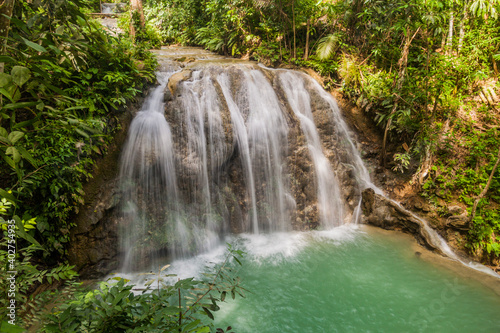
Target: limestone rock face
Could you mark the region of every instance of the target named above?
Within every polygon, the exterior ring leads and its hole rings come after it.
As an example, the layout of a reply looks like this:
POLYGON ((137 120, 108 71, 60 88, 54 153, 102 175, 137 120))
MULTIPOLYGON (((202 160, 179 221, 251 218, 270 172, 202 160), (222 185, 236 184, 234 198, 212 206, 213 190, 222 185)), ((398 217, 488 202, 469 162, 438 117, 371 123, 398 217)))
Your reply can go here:
MULTIPOLYGON (((291 229, 306 230, 317 228, 320 224, 317 188, 318 184, 315 166, 311 156, 310 147, 297 116, 292 110, 287 97, 281 86, 278 71, 266 70, 252 64, 246 70, 241 67, 216 64, 212 66, 191 64, 187 75, 184 71, 173 75, 167 85, 173 97, 166 98, 165 111, 166 119, 172 126, 178 186, 183 198, 192 208, 201 203, 207 194, 199 190, 203 182, 209 183, 210 198, 217 206, 214 211, 224 219, 229 221, 232 232, 251 231, 252 200, 256 202, 261 217, 269 198, 269 187, 277 185, 267 181, 265 167, 256 168, 260 161, 254 157, 252 161, 255 192, 253 200, 249 190, 248 167, 245 163, 245 149, 259 149, 258 137, 249 140, 249 147, 245 147, 235 121, 234 109, 236 104, 242 120, 248 127, 252 121, 251 101, 247 100, 250 89, 247 82, 256 79, 249 76, 247 70, 259 71, 276 94, 279 110, 286 124, 286 137, 280 142, 263 142, 271 147, 279 145, 276 152, 281 158, 282 184, 289 192, 281 204, 288 215, 287 223, 291 229), (221 75, 226 77, 230 91, 224 91, 220 79, 221 75), (207 177, 199 178, 204 171, 207 177), (206 171, 200 170, 206 164, 206 171)), ((310 102, 314 120, 318 130, 322 149, 340 183, 345 201, 345 210, 351 213, 360 200, 360 191, 343 144, 340 139, 341 135, 330 104, 314 90, 313 83, 305 80, 306 87, 311 95, 310 102)), ((247 135, 251 136, 252 128, 247 128, 247 135)))
POLYGON ((89 278, 101 276, 118 267, 117 254, 117 249, 116 245, 118 241, 117 228, 117 222, 114 218, 114 209, 119 201, 119 193, 117 193, 117 180, 113 180, 102 185, 101 190, 93 202, 86 206, 78 216, 76 220, 76 227, 71 230, 72 239, 71 246, 69 250, 69 263, 76 265, 81 275, 89 278))
POLYGON ((448 209, 449 213, 453 215, 460 215, 464 210, 463 208, 457 205, 451 205, 453 206, 449 206, 448 209))
POLYGON ((113 143, 109 146, 107 155, 96 162, 92 180, 84 186, 85 198, 85 204, 79 208, 79 212, 71 220, 75 225, 70 232, 70 243, 68 249, 68 262, 73 265, 83 278, 91 278, 102 277, 118 267, 117 207, 121 197, 118 184, 119 163, 122 146, 126 139, 130 122, 142 104, 142 99, 133 104, 129 105, 129 109, 118 118, 122 129, 115 136, 113 143))
POLYGON ((362 203, 363 217, 363 222, 369 224, 389 230, 399 230, 414 235, 419 243, 429 249, 442 254, 439 244, 439 240, 425 228, 423 221, 393 201, 387 198, 375 193, 373 189, 369 188, 362 192, 363 199, 362 203))
POLYGON ((183 71, 173 74, 170 78, 167 86, 172 96, 175 96, 177 91, 177 86, 179 82, 187 80, 191 75, 191 71, 189 70, 183 70, 183 71))

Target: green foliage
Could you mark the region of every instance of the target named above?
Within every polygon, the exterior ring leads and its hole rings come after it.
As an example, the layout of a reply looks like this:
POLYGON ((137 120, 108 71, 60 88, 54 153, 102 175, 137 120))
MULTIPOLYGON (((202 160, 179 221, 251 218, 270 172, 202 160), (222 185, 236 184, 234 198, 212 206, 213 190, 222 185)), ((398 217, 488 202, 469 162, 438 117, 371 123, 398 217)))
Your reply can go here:
MULTIPOLYGON (((80 10, 81 1, 43 1, 16 1, 9 35, 6 55, 1 57, 5 64, 5 73, 0 74, 0 93, 3 97, 0 107, 0 157, 3 168, 0 174, 0 187, 10 191, 9 200, 15 202, 21 211, 16 212, 26 218, 37 217, 37 231, 34 235, 47 250, 43 253, 48 256, 54 251, 64 254, 64 245, 69 240, 70 218, 83 202, 83 184, 90 178, 95 159, 105 152, 111 136, 118 128, 116 118, 128 101, 135 98, 142 90, 143 85, 154 80, 155 59, 146 51, 144 45, 135 46, 129 41, 109 36, 97 22, 87 19, 80 10)), ((8 192, 2 189, 2 196, 8 192)))
MULTIPOLYGON (((495 162, 498 149, 498 140, 496 131, 492 130, 484 132, 472 129, 468 126, 457 126, 450 132, 448 140, 459 142, 462 149, 466 148, 469 154, 463 161, 457 162, 453 156, 441 151, 441 158, 437 165, 432 167, 429 177, 423 185, 423 195, 427 197, 437 205, 438 196, 448 198, 452 193, 469 208, 473 206, 475 199, 486 185, 493 166, 495 162)), ((498 235, 500 234, 500 223, 498 205, 500 201, 500 176, 497 172, 494 176, 487 195, 479 204, 475 217, 468 232, 468 241, 466 245, 471 251, 493 257, 500 255, 498 249, 500 242, 498 235)))
POLYGON ((342 38, 341 34, 337 33, 333 33, 326 36, 320 39, 318 43, 317 51, 316 51, 319 59, 321 60, 325 60, 330 58, 334 55, 336 51, 339 46, 341 38, 342 38))
POLYGON ((229 252, 224 262, 215 269, 214 273, 206 273, 206 280, 183 279, 171 284, 173 275, 163 273, 169 265, 159 268, 158 273, 148 273, 151 277, 142 293, 135 291, 128 281, 121 278, 114 278, 100 284, 99 288, 86 293, 81 293, 73 300, 66 302, 48 317, 48 322, 44 328, 43 332, 74 332, 78 331, 95 332, 211 332, 213 325, 208 321, 214 319, 213 312, 219 310, 218 302, 224 302, 228 294, 234 299, 237 294, 244 298, 244 290, 240 285, 239 278, 235 277, 233 270, 229 264, 233 261, 241 265, 240 258, 243 252, 233 249, 229 246, 229 252))
POLYGON ((404 153, 398 153, 394 154, 394 159, 395 165, 393 168, 394 171, 398 171, 402 173, 404 173, 406 169, 410 168, 409 167, 411 156, 408 152, 404 153))
POLYGON ((476 16, 482 17, 489 16, 496 20, 498 17, 498 13, 496 8, 494 7, 499 5, 499 1, 497 0, 473 0, 471 3, 469 8, 472 14, 476 16))
MULTIPOLYGON (((10 271, 15 271, 15 298, 18 310, 17 315, 21 322, 26 324, 26 320, 32 312, 37 312, 32 309, 34 298, 29 296, 41 283, 47 283, 51 284, 56 281, 73 280, 78 275, 72 270, 73 266, 62 264, 56 267, 42 269, 42 264, 35 259, 40 257, 38 253, 44 250, 37 241, 33 238, 35 227, 37 223, 35 218, 28 220, 21 220, 18 216, 14 216, 6 221, 4 216, 12 216, 10 211, 14 208, 12 203, 3 198, 0 202, 0 221, 2 236, 0 243, 0 259, 3 264, 0 267, 0 275, 3 281, 7 281, 7 277, 11 275, 10 271), (19 247, 21 238, 30 244, 26 247, 19 247)), ((12 298, 8 283, 3 283, 0 289, 0 318, 6 318, 9 303, 12 298)))
POLYGON ((145 18, 148 23, 157 33, 162 43, 168 43, 191 44, 194 40, 196 32, 196 27, 200 26, 200 22, 204 17, 201 6, 202 0, 168 0, 166 1, 144 1, 144 10, 145 18))

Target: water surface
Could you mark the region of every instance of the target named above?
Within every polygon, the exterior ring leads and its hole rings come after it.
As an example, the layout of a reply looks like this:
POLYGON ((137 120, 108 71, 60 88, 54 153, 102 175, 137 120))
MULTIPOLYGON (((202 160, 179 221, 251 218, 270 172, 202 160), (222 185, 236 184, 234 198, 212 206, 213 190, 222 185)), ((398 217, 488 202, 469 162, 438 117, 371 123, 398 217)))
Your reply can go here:
POLYGON ((428 261, 418 254, 407 238, 394 233, 384 234, 367 228, 355 229, 348 227, 340 227, 328 232, 320 232, 308 234, 285 234, 244 236, 240 246, 248 252, 242 268, 239 273, 244 282, 244 286, 251 291, 246 298, 225 303, 216 316, 216 327, 232 326, 235 332, 496 332, 500 327, 500 297, 491 289, 485 287, 475 280, 461 277, 457 273, 428 261))

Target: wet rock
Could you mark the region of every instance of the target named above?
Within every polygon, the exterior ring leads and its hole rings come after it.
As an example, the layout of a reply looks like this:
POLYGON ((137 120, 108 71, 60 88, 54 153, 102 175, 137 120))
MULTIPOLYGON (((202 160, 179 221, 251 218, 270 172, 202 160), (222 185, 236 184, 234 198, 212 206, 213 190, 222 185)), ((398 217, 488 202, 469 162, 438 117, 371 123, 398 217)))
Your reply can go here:
POLYGON ((416 201, 414 204, 414 208, 418 210, 422 210, 423 208, 423 203, 419 201, 416 201))
POLYGON ((71 242, 68 252, 68 259, 71 264, 76 266, 76 270, 80 272, 80 275, 89 278, 99 277, 109 273, 113 269, 117 268, 118 263, 117 258, 118 251, 117 244, 118 240, 117 231, 117 225, 114 215, 115 209, 120 199, 120 195, 117 189, 117 179, 102 185, 100 193, 92 201, 83 208, 74 221, 76 225, 71 231, 71 242))
POLYGON ((168 86, 166 88, 165 86, 164 93, 164 102, 166 103, 172 100, 173 99, 172 92, 170 90, 168 86))
MULTIPOLYGON (((464 209, 462 213, 463 214, 450 216, 446 221, 447 224, 454 229, 458 230, 465 231, 469 230, 469 219, 468 212, 464 209)), ((457 213, 463 210, 462 209, 462 208, 458 206, 453 206, 460 208, 460 211, 456 208, 452 210, 457 213)))
POLYGON ((429 232, 424 225, 424 222, 395 202, 387 198, 375 193, 373 189, 369 188, 362 192, 363 201, 362 205, 363 217, 363 222, 389 230, 400 230, 414 235, 418 242, 427 248, 442 254, 442 252, 439 247, 439 241, 436 236, 429 232))
POLYGON ((177 73, 173 74, 170 78, 167 85, 168 89, 169 89, 172 96, 176 96, 177 87, 180 81, 181 82, 187 80, 191 77, 192 71, 188 69, 177 73))

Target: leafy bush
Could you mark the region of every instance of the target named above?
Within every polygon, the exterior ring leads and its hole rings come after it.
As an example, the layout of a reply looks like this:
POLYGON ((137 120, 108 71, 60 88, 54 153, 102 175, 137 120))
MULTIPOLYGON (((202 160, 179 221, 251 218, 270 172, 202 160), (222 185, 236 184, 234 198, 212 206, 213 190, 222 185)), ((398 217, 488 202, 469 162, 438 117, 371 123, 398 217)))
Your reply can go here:
POLYGON ((62 264, 56 267, 47 268, 35 258, 40 256, 37 254, 44 250, 40 245, 33 237, 33 232, 37 223, 35 218, 28 220, 21 220, 17 215, 12 215, 13 205, 4 198, 0 201, 0 225, 3 238, 0 241, 0 260, 3 264, 0 267, 0 275, 3 281, 8 281, 7 277, 11 275, 13 270, 15 273, 15 297, 13 298, 9 283, 3 283, 0 289, 0 317, 2 320, 7 317, 8 310, 7 306, 10 304, 10 300, 15 298, 17 311, 17 322, 26 323, 27 318, 35 312, 42 310, 38 309, 33 310, 34 298, 30 296, 40 284, 45 283, 51 284, 56 281, 73 280, 78 275, 72 270, 73 266, 62 264), (21 239, 30 244, 26 247, 20 247, 21 239), (7 220, 3 218, 7 216, 12 216, 12 218, 7 220))
POLYGON ((140 293, 133 290, 133 285, 127 284, 128 281, 117 277, 101 283, 98 289, 78 295, 75 300, 69 301, 62 305, 52 314, 48 316, 48 322, 44 328, 44 332, 123 332, 211 332, 213 325, 207 319, 214 319, 213 312, 219 310, 218 302, 224 302, 228 294, 234 299, 237 294, 244 297, 244 289, 240 285, 239 279, 235 277, 229 263, 233 260, 240 264, 241 251, 232 249, 229 245, 229 252, 224 262, 216 268, 215 273, 205 274, 206 280, 198 281, 191 278, 179 280, 173 285, 166 282, 170 278, 176 275, 164 274, 164 270, 170 265, 162 267, 158 273, 150 273, 153 278, 146 283, 147 288, 140 293))

